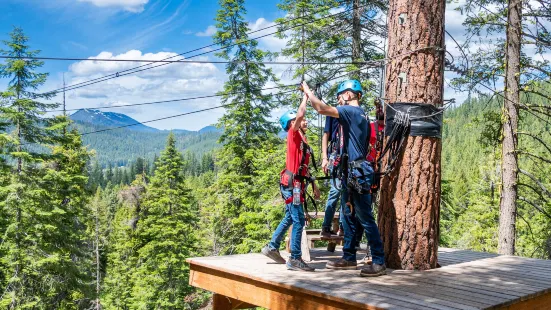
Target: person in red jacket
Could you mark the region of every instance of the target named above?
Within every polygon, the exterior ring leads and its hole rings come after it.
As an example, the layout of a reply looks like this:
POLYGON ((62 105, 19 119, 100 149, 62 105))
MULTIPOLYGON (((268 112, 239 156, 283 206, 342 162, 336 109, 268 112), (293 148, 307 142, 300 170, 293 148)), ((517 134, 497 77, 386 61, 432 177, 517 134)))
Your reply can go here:
MULTIPOLYGON (((305 199, 306 181, 310 181, 310 174, 308 170, 308 166, 312 152, 307 143, 306 135, 307 125, 307 121, 305 118, 307 98, 305 95, 297 112, 291 111, 286 112, 279 120, 283 130, 287 131, 287 143, 286 168, 281 172, 280 181, 280 188, 281 194, 286 203, 285 215, 275 231, 270 242, 262 250, 262 254, 281 264, 286 263, 288 270, 307 271, 313 271, 315 270, 303 261, 301 255, 301 239, 302 231, 305 225, 305 216, 303 206, 305 199), (291 241, 291 254, 287 262, 280 256, 279 248, 285 233, 292 224, 291 241)), ((315 199, 319 199, 320 193, 314 181, 312 181, 315 199)))

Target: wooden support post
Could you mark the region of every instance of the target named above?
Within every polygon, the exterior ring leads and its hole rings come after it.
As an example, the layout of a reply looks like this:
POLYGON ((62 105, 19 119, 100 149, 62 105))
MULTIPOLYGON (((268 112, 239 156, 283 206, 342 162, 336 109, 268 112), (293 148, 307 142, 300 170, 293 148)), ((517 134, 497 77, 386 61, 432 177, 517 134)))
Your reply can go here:
MULTIPOLYGON (((396 269, 417 269, 424 270, 436 267, 439 235, 439 221, 441 169, 440 165, 441 147, 441 139, 409 136, 402 154, 397 161, 394 169, 391 174, 383 178, 381 184, 381 196, 378 215, 379 226, 384 245, 386 263, 388 267, 396 269)), ((388 15, 388 54, 389 62, 386 68, 385 81, 385 96, 390 104, 397 102, 426 103, 440 106, 443 102, 444 44, 444 24, 445 0, 390 0, 388 15)))
POLYGON ((256 306, 254 305, 249 304, 220 294, 214 293, 213 296, 213 310, 222 310, 243 309, 256 308, 256 306))

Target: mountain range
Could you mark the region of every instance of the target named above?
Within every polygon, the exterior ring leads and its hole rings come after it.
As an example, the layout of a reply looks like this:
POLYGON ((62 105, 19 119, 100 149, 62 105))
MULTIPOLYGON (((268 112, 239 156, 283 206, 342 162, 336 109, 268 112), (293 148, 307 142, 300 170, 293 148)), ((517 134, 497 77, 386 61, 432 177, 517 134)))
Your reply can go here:
POLYGON ((116 166, 123 166, 139 157, 150 159, 159 154, 164 148, 168 134, 172 131, 175 135, 177 148, 183 152, 190 152, 199 157, 206 152, 210 152, 219 146, 218 141, 222 131, 214 126, 207 126, 197 131, 192 131, 183 129, 161 130, 147 126, 124 114, 90 109, 81 109, 69 116, 74 122, 74 126, 83 134, 83 143, 95 151, 96 157, 102 166, 106 166, 110 163, 116 166))
MULTIPOLYGON (((92 124, 97 126, 110 127, 118 127, 125 126, 129 130, 143 132, 161 132, 167 130, 160 130, 143 124, 125 114, 112 112, 103 112, 99 110, 91 109, 81 109, 69 116, 72 121, 79 121, 79 122, 92 124)), ((214 126, 210 125, 203 128, 197 131, 198 133, 213 132, 221 131, 214 126)), ((190 133, 195 131, 193 131, 182 129, 174 129, 169 131, 176 133, 190 133)))

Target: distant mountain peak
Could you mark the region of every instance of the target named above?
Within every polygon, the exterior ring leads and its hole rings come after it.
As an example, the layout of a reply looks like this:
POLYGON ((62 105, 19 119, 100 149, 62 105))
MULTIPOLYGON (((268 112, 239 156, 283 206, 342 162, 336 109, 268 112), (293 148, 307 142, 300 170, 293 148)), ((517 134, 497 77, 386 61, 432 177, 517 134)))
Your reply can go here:
POLYGON ((115 127, 126 126, 127 130, 146 132, 165 132, 172 131, 175 133, 197 133, 201 134, 213 132, 219 133, 224 131, 212 125, 204 127, 196 132, 194 131, 182 129, 162 130, 147 126, 124 114, 113 112, 105 112, 95 109, 80 109, 69 116, 71 120, 90 124, 95 126, 110 127, 115 127), (133 125, 137 123, 139 125, 133 125))
POLYGON ((126 126, 129 130, 145 132, 157 132, 161 130, 159 130, 142 124, 136 120, 124 114, 113 112, 103 112, 99 110, 93 109, 81 109, 71 115, 70 114, 70 119, 98 126, 107 127, 115 127, 126 126), (127 126, 132 124, 133 126, 127 126))

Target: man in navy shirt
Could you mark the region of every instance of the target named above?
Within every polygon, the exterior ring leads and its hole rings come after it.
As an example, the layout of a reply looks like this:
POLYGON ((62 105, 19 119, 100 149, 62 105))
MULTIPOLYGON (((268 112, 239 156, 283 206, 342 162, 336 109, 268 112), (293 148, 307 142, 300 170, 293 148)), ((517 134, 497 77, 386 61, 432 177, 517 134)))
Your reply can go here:
POLYGON ((364 228, 371 251, 373 264, 367 266, 361 270, 360 275, 372 277, 386 274, 386 267, 384 261, 384 251, 379 231, 372 212, 370 188, 373 180, 373 170, 370 164, 366 161, 368 140, 370 136, 370 124, 365 112, 359 105, 362 94, 361 84, 356 80, 349 80, 340 84, 337 93, 339 101, 343 105, 336 108, 327 105, 317 98, 305 82, 301 85, 313 108, 320 114, 337 118, 342 128, 343 134, 343 154, 347 155, 344 161, 345 175, 341 181, 346 188, 341 197, 341 211, 345 215, 340 217, 343 221, 344 235, 343 258, 327 263, 327 268, 336 269, 356 269, 357 265, 355 243, 356 243, 354 219, 355 217, 364 228))

